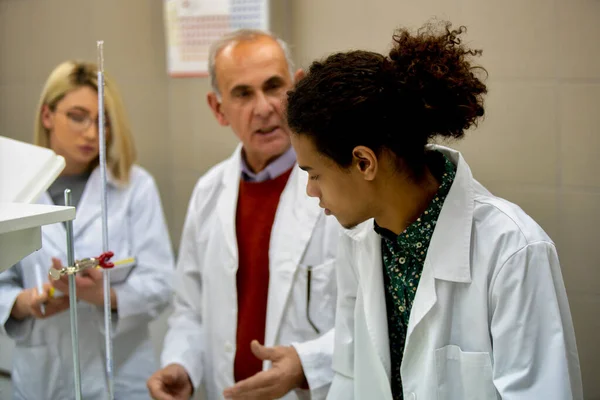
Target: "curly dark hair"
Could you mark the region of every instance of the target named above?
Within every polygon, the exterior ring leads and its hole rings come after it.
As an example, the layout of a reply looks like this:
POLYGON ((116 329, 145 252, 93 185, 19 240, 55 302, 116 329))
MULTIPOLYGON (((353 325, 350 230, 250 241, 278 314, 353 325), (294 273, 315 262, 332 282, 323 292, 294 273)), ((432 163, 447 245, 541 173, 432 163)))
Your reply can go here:
POLYGON ((414 175, 420 176, 425 166, 425 146, 434 136, 461 138, 466 130, 484 115, 483 96, 487 91, 486 85, 475 75, 475 70, 484 68, 470 65, 469 57, 481 55, 481 50, 472 50, 465 47, 459 36, 467 30, 464 26, 452 30, 449 21, 440 24, 428 23, 414 34, 403 28, 396 31, 393 37, 393 47, 388 56, 368 51, 353 51, 333 54, 322 61, 313 62, 307 74, 288 95, 287 120, 294 133, 312 137, 318 150, 343 167, 351 165, 353 148, 359 145, 367 146, 378 153, 384 148, 392 151, 414 175))

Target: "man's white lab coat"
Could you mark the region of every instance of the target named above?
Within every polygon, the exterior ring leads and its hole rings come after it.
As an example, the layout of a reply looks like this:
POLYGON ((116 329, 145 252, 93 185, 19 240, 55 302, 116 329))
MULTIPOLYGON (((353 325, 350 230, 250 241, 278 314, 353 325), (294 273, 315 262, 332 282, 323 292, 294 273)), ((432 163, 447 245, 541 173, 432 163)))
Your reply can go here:
MULTIPOLYGON (((222 399, 222 390, 234 384, 234 360, 236 349, 237 302, 236 277, 238 258, 235 221, 241 170, 241 145, 230 158, 214 167, 199 180, 192 195, 184 228, 176 271, 174 313, 169 322, 169 330, 165 338, 161 362, 163 366, 176 362, 184 366, 196 388, 203 382, 209 400, 222 399)), ((307 174, 295 166, 280 198, 271 234, 269 253, 269 286, 265 338, 265 346, 294 344, 300 356, 309 385, 312 399, 324 398, 332 380, 331 358, 333 351, 333 332, 336 298, 336 285, 334 263, 340 227, 334 218, 326 217, 318 205, 318 200, 306 195, 307 174), (307 304, 307 278, 309 266, 312 271, 310 304, 307 304), (319 330, 319 335, 310 324, 309 317, 319 330)), ((307 391, 296 390, 285 397, 289 399, 308 396, 307 391)), ((264 362, 264 369, 268 368, 270 363, 264 362)))
MULTIPOLYGON (((444 204, 432 238, 410 315, 401 373, 405 400, 578 399, 583 399, 579 362, 571 316, 555 246, 541 228, 517 206, 494 196, 473 179, 470 169, 458 151, 438 146, 457 167, 456 177, 444 204)), ((335 377, 327 399, 336 400, 392 399, 390 384, 390 356, 380 237, 374 230, 372 219, 341 235, 338 275, 338 302, 334 362, 335 377)))

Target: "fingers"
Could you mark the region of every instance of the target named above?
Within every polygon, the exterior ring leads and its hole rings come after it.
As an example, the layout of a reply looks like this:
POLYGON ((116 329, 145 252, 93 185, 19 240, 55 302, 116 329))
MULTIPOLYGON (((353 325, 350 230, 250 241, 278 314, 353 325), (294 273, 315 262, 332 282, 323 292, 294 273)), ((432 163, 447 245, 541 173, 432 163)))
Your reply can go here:
POLYGON ((48 295, 48 291, 43 287, 41 292, 36 288, 32 288, 31 291, 31 301, 33 305, 40 305, 48 301, 49 297, 48 295))
MULTIPOLYGON (((274 369, 260 372, 251 377, 241 381, 232 387, 225 390, 223 394, 226 398, 230 398, 234 399, 239 398, 267 398, 271 393, 273 388, 277 383, 279 379, 279 370, 274 369)), ((262 346, 257 340, 253 340, 250 345, 252 353, 260 360, 268 360, 272 361, 279 358, 279 353, 277 348, 262 346)))
MULTIPOLYGON (((78 297, 83 294, 91 288, 97 288, 98 283, 89 277, 84 277, 75 275, 75 286, 77 293, 78 297)), ((52 283, 53 287, 65 294, 69 292, 69 287, 68 278, 69 277, 65 276, 60 279, 52 283)))
POLYGON ((103 270, 100 268, 92 268, 84 270, 85 274, 83 276, 91 278, 94 281, 101 281, 103 278, 103 270))
POLYGON ((69 296, 65 296, 55 299, 51 300, 45 304, 45 314, 40 318, 47 318, 53 315, 64 311, 69 308, 70 303, 69 302, 69 296))
POLYGON ((60 282, 65 285, 68 285, 68 275, 63 275, 63 277, 62 275, 58 281, 55 282, 60 282))
POLYGON ((187 400, 191 395, 193 390, 192 385, 186 370, 180 365, 176 364, 172 364, 154 373, 147 382, 148 389, 153 399, 158 400, 187 400))
POLYGON ((275 392, 270 388, 261 388, 250 392, 238 394, 228 395, 223 393, 224 398, 228 400, 259 400, 272 399, 276 399, 281 397, 281 395, 277 395, 273 394, 275 392))
POLYGON ((54 298, 57 294, 57 290, 52 284, 48 282, 43 284, 43 290, 46 295, 48 299, 48 301, 54 298))
POLYGON ((56 269, 62 269, 62 263, 59 258, 52 257, 52 267, 56 269))
POLYGON ((42 313, 40 305, 33 302, 32 301, 29 308, 31 316, 33 316, 35 318, 42 319, 46 317, 46 312, 42 313))
POLYGON ((28 311, 24 315, 24 317, 29 315, 35 318, 44 319, 69 308, 69 298, 67 295, 57 298, 52 298, 49 296, 49 292, 52 286, 48 284, 44 284, 41 294, 37 288, 31 288, 24 290, 23 301, 22 307, 28 311))
POLYGON ((238 382, 232 387, 226 389, 223 393, 224 397, 232 399, 243 398, 253 398, 259 395, 264 395, 260 398, 268 398, 267 394, 272 390, 273 386, 277 383, 279 375, 277 371, 271 369, 266 371, 262 371, 249 378, 238 382))
POLYGON ((62 278, 59 280, 55 281, 52 283, 53 287, 62 292, 63 293, 69 293, 68 286, 68 281, 66 282, 62 280, 62 278))
POLYGON ((102 280, 95 279, 89 275, 85 276, 81 276, 77 275, 75 278, 76 289, 83 291, 91 289, 98 289, 102 287, 102 280))
POLYGON ((41 305, 47 301, 47 294, 40 294, 36 288, 32 288, 28 289, 27 298, 30 313, 33 317, 38 318, 44 318, 45 314, 42 312, 41 305))
POLYGON ((256 339, 251 342, 251 350, 254 355, 259 359, 265 361, 263 360, 267 360, 274 361, 277 356, 277 351, 275 348, 262 346, 256 339))
POLYGON ((162 382, 159 378, 152 376, 147 382, 147 387, 149 391, 151 397, 155 400, 176 400, 176 398, 171 395, 164 390, 164 386, 162 382))

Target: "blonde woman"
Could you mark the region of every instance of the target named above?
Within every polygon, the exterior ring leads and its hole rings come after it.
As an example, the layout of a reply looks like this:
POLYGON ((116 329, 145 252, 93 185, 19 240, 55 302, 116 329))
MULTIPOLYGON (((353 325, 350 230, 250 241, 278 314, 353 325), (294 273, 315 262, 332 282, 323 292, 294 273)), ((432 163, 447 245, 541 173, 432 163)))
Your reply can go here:
MULTIPOLYGON (((107 76, 105 80, 105 96, 107 151, 107 180, 109 249, 115 253, 112 261, 129 258, 135 258, 135 265, 127 276, 114 276, 110 299, 113 312, 113 341, 115 388, 115 399, 148 399, 145 382, 158 365, 149 336, 148 324, 167 306, 170 295, 170 282, 174 261, 159 194, 154 180, 148 172, 134 164, 135 156, 132 137, 122 101, 114 82, 107 76)), ((12 377, 15 399, 29 400, 74 398, 73 369, 68 305, 68 288, 66 279, 48 283, 48 270, 66 265, 66 232, 63 223, 43 227, 43 248, 0 275, 0 330, 16 341, 12 377), (51 286, 58 290, 58 296, 51 296, 51 286)), ((63 189, 70 188, 77 214, 73 224, 75 260, 102 254, 101 185, 98 163, 99 146, 98 131, 97 68, 93 63, 66 62, 59 65, 50 75, 42 92, 35 123, 35 144, 50 148, 65 158, 66 166, 61 175, 41 197, 38 203, 63 205, 63 189)), ((90 270, 76 278, 78 302, 80 358, 83 399, 107 399, 104 354, 103 303, 102 271, 90 270)))

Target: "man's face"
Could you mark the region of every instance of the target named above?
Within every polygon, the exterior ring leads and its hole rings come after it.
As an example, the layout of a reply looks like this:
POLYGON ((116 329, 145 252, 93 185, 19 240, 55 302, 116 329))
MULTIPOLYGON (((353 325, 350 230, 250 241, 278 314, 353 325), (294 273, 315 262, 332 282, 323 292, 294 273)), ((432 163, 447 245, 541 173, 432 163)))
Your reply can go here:
POLYGON ((373 213, 373 189, 364 175, 354 164, 347 168, 342 168, 331 159, 318 151, 310 137, 303 135, 292 135, 292 144, 296 153, 299 167, 308 172, 309 178, 307 185, 307 196, 318 198, 320 207, 324 209, 326 215, 334 215, 340 224, 345 228, 350 229, 372 217, 373 213))
POLYGON ((220 124, 231 127, 242 143, 247 163, 256 172, 263 169, 267 164, 290 148, 290 132, 284 121, 283 103, 287 92, 293 85, 285 55, 278 43, 267 35, 250 41, 243 41, 231 43, 216 55, 216 76, 220 93, 220 102, 215 93, 209 94, 208 101, 220 124))

